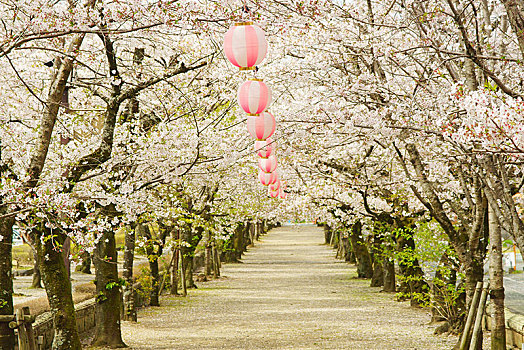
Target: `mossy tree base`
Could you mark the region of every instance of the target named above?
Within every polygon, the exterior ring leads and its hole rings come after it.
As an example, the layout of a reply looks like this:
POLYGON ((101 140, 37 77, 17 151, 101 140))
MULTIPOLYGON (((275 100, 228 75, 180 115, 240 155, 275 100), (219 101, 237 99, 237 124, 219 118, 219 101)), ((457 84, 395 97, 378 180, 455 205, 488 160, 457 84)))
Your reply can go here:
MULTIPOLYGON (((13 292, 12 267, 12 227, 14 220, 7 218, 0 219, 0 233, 3 237, 2 241, 0 241, 0 315, 13 315, 13 300, 12 296, 13 292)), ((14 349, 15 339, 14 330, 10 328, 8 322, 0 322, 0 349, 4 349, 9 350, 14 349)), ((0 210, 2 215, 6 210, 0 210)))
POLYGON ((121 290, 122 282, 118 279, 117 262, 117 253, 114 232, 106 232, 102 236, 96 246, 94 257, 94 261, 96 270, 96 303, 95 320, 96 324, 95 329, 95 337, 92 346, 103 346, 113 348, 122 348, 128 346, 122 341, 120 322, 121 290))
MULTIPOLYGON (((46 240, 43 245, 39 237, 35 237, 34 241, 36 246, 41 273, 53 317, 55 330, 52 348, 54 350, 79 350, 82 348, 76 327, 76 320, 71 284, 60 248, 66 236, 54 234, 54 239, 46 240)), ((44 232, 49 237, 48 232, 44 232)))

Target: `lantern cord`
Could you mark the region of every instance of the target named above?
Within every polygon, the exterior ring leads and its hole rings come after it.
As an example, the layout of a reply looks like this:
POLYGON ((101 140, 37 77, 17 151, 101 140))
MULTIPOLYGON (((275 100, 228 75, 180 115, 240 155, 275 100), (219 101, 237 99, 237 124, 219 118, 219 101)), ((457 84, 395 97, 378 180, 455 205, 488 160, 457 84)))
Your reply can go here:
POLYGON ((246 0, 242 0, 242 17, 244 20, 245 21, 249 20, 252 16, 252 13, 250 8, 248 7, 247 2, 246 0))

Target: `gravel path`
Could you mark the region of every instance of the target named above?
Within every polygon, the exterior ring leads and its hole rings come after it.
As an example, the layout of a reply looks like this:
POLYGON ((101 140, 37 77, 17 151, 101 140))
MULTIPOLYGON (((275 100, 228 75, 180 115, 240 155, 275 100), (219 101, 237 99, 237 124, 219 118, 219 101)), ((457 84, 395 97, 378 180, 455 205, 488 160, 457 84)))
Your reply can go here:
POLYGON ((162 307, 142 309, 138 314, 139 324, 123 323, 123 338, 132 349, 379 349, 417 349, 422 350, 451 349, 457 338, 433 335, 434 326, 428 325, 430 318, 426 310, 411 309, 408 303, 396 303, 392 294, 380 293, 378 288, 370 288, 368 280, 355 279, 356 272, 354 267, 334 259, 334 251, 323 244, 323 231, 315 226, 285 226, 273 230, 245 254, 242 264, 228 264, 223 266, 223 278, 202 284, 198 290, 190 290, 188 298, 166 297, 161 299, 162 307))

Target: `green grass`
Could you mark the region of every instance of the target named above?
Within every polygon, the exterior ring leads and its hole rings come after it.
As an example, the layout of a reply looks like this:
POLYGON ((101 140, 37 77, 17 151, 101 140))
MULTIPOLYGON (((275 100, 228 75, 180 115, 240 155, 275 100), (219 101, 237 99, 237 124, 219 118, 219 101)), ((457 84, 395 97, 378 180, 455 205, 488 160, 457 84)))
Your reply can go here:
POLYGON ((19 246, 14 246, 12 250, 13 257, 12 260, 17 262, 18 263, 18 267, 23 266, 33 266, 33 261, 31 248, 26 244, 19 246))
POLYGON ((116 246, 118 250, 122 249, 123 251, 123 247, 125 242, 125 235, 127 231, 126 228, 122 228, 118 230, 117 231, 115 234, 115 240, 116 246))

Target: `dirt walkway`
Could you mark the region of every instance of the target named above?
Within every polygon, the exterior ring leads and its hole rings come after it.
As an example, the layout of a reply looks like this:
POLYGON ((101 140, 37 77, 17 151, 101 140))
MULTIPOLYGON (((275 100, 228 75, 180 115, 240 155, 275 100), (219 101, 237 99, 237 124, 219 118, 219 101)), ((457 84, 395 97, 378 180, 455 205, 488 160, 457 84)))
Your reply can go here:
POLYGON ((161 299, 162 307, 144 309, 138 314, 139 324, 123 323, 124 341, 134 349, 382 349, 417 349, 421 350, 450 349, 457 339, 451 337, 432 335, 434 327, 428 325, 430 318, 427 312, 410 308, 408 304, 395 302, 391 294, 379 293, 379 289, 368 287, 370 281, 354 279, 355 268, 334 259, 334 252, 328 247, 322 245, 324 235, 320 229, 312 226, 286 226, 272 231, 244 256, 243 264, 228 264, 223 267, 223 279, 199 285, 200 289, 191 291, 187 299, 171 297, 161 299))

